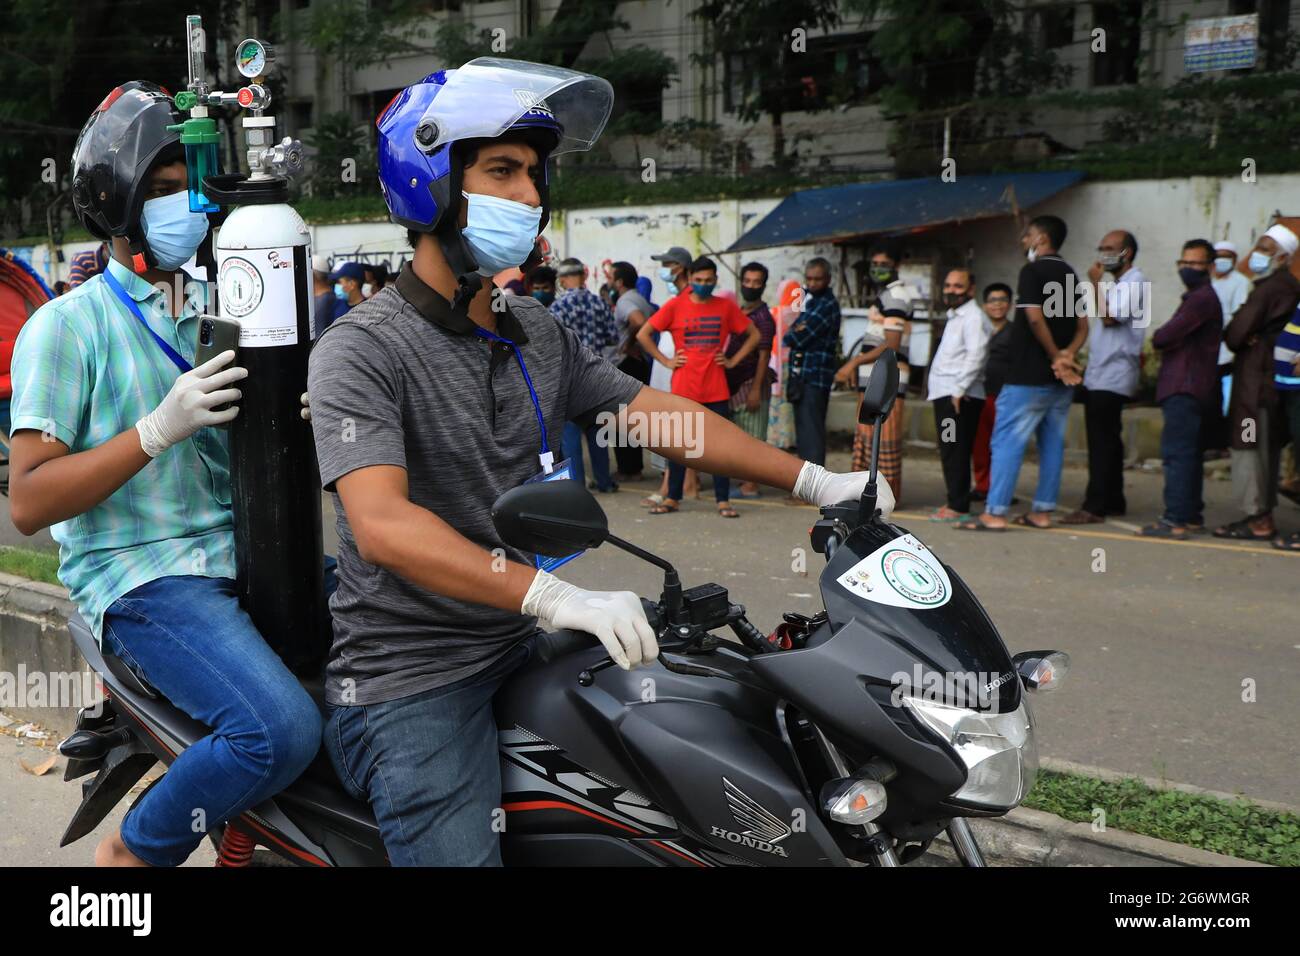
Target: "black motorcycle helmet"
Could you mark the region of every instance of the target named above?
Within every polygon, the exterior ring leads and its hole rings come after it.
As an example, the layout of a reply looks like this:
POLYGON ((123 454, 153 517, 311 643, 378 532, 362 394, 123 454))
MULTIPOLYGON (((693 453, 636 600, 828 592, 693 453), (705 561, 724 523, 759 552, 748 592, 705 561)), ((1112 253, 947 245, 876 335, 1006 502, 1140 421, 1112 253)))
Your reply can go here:
POLYGON ((144 238, 141 217, 146 176, 158 161, 176 162, 184 159, 179 132, 166 127, 184 122, 185 116, 176 110, 166 89, 147 81, 132 81, 122 84, 109 93, 91 115, 79 134, 73 153, 72 198, 77 217, 89 232, 102 240, 121 235, 128 240, 136 272, 158 265, 144 238))

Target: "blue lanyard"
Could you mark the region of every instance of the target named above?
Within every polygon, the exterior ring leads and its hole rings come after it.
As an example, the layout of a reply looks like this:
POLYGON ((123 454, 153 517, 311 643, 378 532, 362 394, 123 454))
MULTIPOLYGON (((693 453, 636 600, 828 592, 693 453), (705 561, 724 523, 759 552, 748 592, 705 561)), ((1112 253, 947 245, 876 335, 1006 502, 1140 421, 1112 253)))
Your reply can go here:
POLYGON ((183 373, 191 371, 192 367, 183 357, 149 326, 135 301, 128 295, 118 281, 114 278, 109 270, 105 269, 102 274, 119 299, 126 305, 156 342, 162 350, 179 369, 183 373))
POLYGON ((553 455, 550 451, 540 402, 530 377, 518 346, 512 341, 476 326, 473 332, 478 336, 493 342, 499 342, 510 348, 516 358, 524 378, 538 420, 541 437, 541 451, 539 459, 546 474, 553 472, 553 455))

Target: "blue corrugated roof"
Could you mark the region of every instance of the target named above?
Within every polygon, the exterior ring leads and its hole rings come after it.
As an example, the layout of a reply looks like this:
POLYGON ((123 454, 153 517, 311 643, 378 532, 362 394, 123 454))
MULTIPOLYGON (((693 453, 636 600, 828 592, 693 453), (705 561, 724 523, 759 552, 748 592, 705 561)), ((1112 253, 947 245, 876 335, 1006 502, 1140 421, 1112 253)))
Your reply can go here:
POLYGON ((799 191, 785 198, 778 206, 728 248, 728 252, 849 239, 858 236, 896 232, 954 222, 1013 214, 1012 189, 1016 206, 1026 210, 1082 180, 1082 171, 1054 172, 962 175, 952 182, 943 182, 939 177, 852 184, 799 191))

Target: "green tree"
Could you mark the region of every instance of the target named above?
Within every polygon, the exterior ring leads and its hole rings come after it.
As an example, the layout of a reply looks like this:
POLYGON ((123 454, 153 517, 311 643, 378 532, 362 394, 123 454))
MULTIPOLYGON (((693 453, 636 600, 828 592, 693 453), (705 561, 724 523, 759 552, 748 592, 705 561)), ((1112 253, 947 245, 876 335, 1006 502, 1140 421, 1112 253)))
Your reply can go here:
POLYGON ((772 161, 777 170, 788 171, 798 158, 788 149, 783 120, 785 114, 806 108, 803 90, 795 72, 807 54, 802 43, 811 30, 831 31, 841 23, 839 0, 706 0, 691 15, 706 24, 704 52, 692 56, 697 65, 729 64, 729 78, 744 91, 734 109, 741 121, 752 122, 769 116, 773 134, 772 161))
MULTIPOLYGON (((46 210, 53 202, 64 220, 70 218, 70 206, 59 199, 68 188, 71 156, 76 137, 93 110, 112 88, 131 79, 152 80, 175 92, 186 83, 185 14, 199 13, 210 38, 228 34, 239 5, 231 0, 194 0, 182 9, 170 0, 132 0, 128 16, 115 0, 0 0, 0 143, 0 232, 10 236, 32 230, 44 231, 46 210), (55 182, 47 182, 52 167, 55 182)), ((209 39, 208 72, 219 83, 231 79, 233 65, 216 61, 214 41, 209 39)))

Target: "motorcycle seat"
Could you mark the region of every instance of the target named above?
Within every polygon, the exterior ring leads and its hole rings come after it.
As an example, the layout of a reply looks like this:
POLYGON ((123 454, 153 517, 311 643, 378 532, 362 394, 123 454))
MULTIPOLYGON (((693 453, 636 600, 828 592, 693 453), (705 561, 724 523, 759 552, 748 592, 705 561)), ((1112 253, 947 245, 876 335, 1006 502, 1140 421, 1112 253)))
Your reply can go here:
MULTIPOLYGON (((130 691, 146 698, 155 700, 160 698, 159 692, 107 646, 97 647, 105 667, 120 684, 130 691)), ((89 627, 79 613, 75 613, 68 618, 68 626, 73 635, 74 643, 85 649, 98 646, 89 627)), ((94 662, 88 658, 88 662, 93 666, 94 662)))

